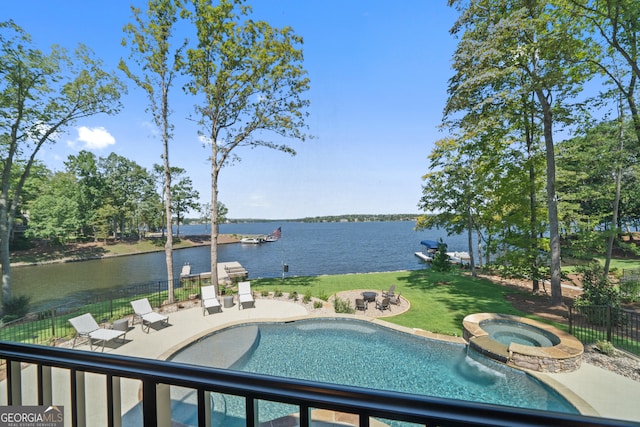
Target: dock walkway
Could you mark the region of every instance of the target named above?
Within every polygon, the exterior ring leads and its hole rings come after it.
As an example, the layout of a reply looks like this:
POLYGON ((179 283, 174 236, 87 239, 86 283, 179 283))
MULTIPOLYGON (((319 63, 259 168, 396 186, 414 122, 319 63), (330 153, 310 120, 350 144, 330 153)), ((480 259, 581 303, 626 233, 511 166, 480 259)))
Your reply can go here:
MULTIPOLYGON (((230 284, 236 281, 248 278, 248 272, 237 260, 232 262, 223 262, 217 264, 218 284, 230 284)), ((208 279, 212 276, 210 272, 206 272, 191 274, 191 269, 189 264, 185 264, 182 269, 181 275, 180 276, 181 280, 199 279, 201 280, 208 279)))

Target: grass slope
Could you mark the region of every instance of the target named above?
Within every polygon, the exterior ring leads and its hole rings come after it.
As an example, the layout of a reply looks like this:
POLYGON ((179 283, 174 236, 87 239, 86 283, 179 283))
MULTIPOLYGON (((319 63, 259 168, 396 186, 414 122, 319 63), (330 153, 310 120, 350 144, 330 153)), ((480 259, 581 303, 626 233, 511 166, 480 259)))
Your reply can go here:
POLYGON ((357 289, 387 290, 391 284, 396 284, 396 293, 400 293, 411 302, 411 309, 406 313, 391 317, 385 317, 385 321, 408 327, 425 329, 433 332, 458 336, 462 335, 462 319, 469 314, 479 312, 495 312, 519 315, 526 314, 517 310, 505 299, 505 295, 515 291, 482 279, 475 279, 467 275, 456 273, 441 274, 426 270, 413 271, 309 277, 297 277, 284 279, 264 279, 252 280, 252 288, 258 292, 263 290, 270 291, 296 292, 300 295, 310 292, 313 297, 329 296, 342 291, 357 289))

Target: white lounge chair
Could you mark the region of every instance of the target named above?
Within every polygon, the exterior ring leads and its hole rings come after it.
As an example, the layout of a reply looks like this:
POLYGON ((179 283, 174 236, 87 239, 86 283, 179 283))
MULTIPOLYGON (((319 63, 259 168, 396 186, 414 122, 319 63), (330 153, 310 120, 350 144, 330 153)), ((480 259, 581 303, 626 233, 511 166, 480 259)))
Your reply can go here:
POLYGON ((98 324, 90 313, 85 314, 69 319, 76 332, 74 338, 72 349, 76 344, 77 337, 87 338, 91 349, 93 352, 93 341, 102 342, 102 350, 103 352, 106 342, 122 337, 123 344, 125 340, 126 331, 102 328, 98 324))
POLYGON ((201 286, 201 302, 203 309, 203 316, 207 311, 212 312, 221 312, 222 310, 221 304, 217 298, 215 291, 215 287, 211 285, 212 286, 201 286))
POLYGON ((168 325, 168 316, 163 315, 159 313, 154 312, 147 298, 143 298, 135 301, 131 301, 131 305, 133 308, 135 315, 134 321, 140 318, 142 330, 148 333, 151 325, 157 323, 161 323, 164 325, 168 325))
POLYGON ((254 300, 250 285, 250 282, 238 282, 238 299, 239 305, 238 303, 239 308, 255 307, 255 300, 254 300))

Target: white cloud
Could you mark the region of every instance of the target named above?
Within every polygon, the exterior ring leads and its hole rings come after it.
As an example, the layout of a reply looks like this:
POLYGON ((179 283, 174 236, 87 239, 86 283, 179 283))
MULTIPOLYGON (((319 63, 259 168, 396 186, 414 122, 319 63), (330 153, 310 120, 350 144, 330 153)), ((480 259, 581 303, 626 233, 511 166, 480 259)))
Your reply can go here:
POLYGON ((90 128, 83 126, 78 129, 78 136, 77 141, 81 142, 83 149, 95 150, 95 149, 99 150, 115 144, 115 139, 106 129, 102 127, 90 128))

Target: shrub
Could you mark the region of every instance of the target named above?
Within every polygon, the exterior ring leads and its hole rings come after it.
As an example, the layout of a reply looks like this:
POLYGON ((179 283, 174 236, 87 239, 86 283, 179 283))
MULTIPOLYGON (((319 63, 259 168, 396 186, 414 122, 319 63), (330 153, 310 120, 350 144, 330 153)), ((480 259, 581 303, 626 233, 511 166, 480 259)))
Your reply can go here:
POLYGON ((609 356, 613 356, 616 354, 616 350, 613 344, 607 341, 601 340, 600 340, 595 343, 595 348, 602 353, 605 354, 609 356))
POLYGON ((296 291, 292 291, 294 292, 289 293, 288 298, 293 300, 294 301, 298 301, 298 293, 296 291))
POLYGON ((438 272, 446 272, 450 271, 452 266, 450 262, 449 257, 446 253, 447 249, 447 245, 443 242, 441 237, 438 243, 438 249, 434 255, 431 267, 433 271, 438 272))
POLYGON ((314 301, 313 306, 314 309, 319 309, 323 307, 323 302, 321 301, 314 301))
POLYGON ((283 292, 281 291, 282 290, 276 289, 274 293, 274 297, 279 298, 277 297, 281 297, 283 296, 283 292))
POLYGON ((336 313, 342 313, 351 314, 355 313, 355 309, 351 307, 351 302, 347 299, 342 299, 336 296, 334 300, 334 309, 336 313))
POLYGON ((324 301, 328 301, 329 297, 324 290, 320 290, 318 296, 318 298, 324 301))
POLYGON ((269 291, 267 290, 262 290, 261 292, 261 296, 264 297, 268 297, 269 295, 269 291))
POLYGON ((303 298, 303 302, 306 304, 310 302, 312 297, 311 292, 310 290, 307 290, 304 295, 303 298))
POLYGON ((9 322, 24 317, 29 311, 30 297, 26 296, 16 296, 10 300, 3 302, 3 313, 2 322, 9 322))
POLYGON ((618 324, 621 320, 620 301, 620 294, 605 274, 603 268, 599 262, 593 262, 588 264, 576 267, 576 271, 582 275, 583 294, 575 299, 575 306, 588 309, 586 313, 589 319, 593 324, 604 325, 608 323, 608 319, 607 310, 602 310, 592 306, 605 306, 611 308, 611 321, 618 324))
POLYGON ((621 281, 619 286, 622 299, 627 302, 636 302, 640 301, 640 281, 634 281, 628 280, 626 281, 621 281))
POLYGON ((583 294, 576 299, 576 305, 606 305, 616 307, 620 307, 620 297, 619 293, 605 274, 603 268, 599 262, 593 262, 586 265, 576 266, 576 271, 582 275, 583 294))

